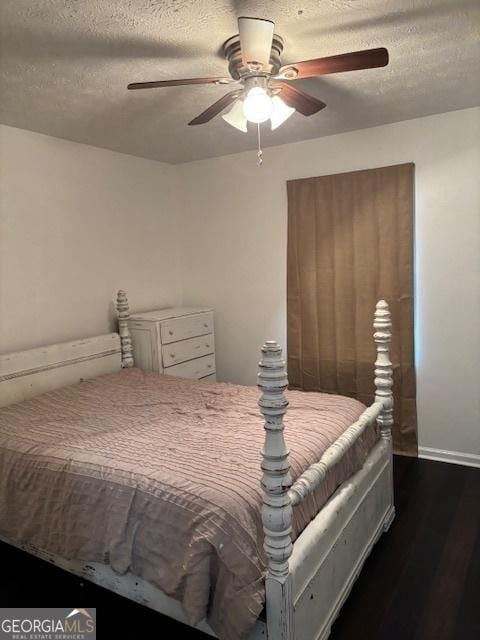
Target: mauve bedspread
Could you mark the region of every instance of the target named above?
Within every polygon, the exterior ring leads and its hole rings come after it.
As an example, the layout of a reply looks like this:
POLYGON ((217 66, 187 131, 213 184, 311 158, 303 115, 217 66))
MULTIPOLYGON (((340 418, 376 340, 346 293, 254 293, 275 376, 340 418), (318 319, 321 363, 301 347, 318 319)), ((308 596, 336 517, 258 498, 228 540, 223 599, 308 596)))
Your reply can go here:
MULTIPOLYGON (((213 384, 128 369, 44 394, 26 402, 0 409, 0 533, 15 542, 31 544, 69 558, 108 563, 118 573, 130 571, 157 585, 163 592, 181 601, 191 623, 206 617, 221 640, 237 640, 245 635, 260 613, 264 604, 264 558, 261 520, 260 453, 265 433, 257 405, 259 394, 255 387, 213 384)), ((285 431, 294 479, 313 462, 362 412, 365 407, 355 400, 338 396, 290 391, 285 431)), ((297 536, 342 481, 360 468, 377 438, 375 427, 370 428, 330 474, 325 485, 294 511, 294 531, 297 536)))

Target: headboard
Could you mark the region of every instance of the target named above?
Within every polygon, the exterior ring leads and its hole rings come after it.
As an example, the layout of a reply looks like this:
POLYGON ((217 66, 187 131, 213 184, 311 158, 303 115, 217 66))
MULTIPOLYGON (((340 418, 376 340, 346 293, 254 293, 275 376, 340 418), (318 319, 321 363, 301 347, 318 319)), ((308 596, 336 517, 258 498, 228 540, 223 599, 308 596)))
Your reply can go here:
POLYGON ((0 407, 22 401, 54 389, 104 374, 118 371, 123 367, 133 367, 132 347, 128 327, 129 310, 125 291, 118 291, 116 304, 119 320, 119 332, 12 353, 0 356, 0 407))

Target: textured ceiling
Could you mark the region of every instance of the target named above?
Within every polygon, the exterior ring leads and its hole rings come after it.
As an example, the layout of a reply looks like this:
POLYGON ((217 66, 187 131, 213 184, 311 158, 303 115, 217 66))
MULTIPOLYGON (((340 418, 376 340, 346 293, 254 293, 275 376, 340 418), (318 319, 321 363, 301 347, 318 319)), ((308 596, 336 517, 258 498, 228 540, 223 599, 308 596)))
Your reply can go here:
POLYGON ((226 63, 219 51, 224 40, 236 33, 236 16, 245 15, 274 19, 277 31, 285 40, 283 63, 384 45, 390 50, 390 65, 383 69, 347 73, 300 81, 297 85, 324 100, 328 108, 307 119, 298 114, 273 133, 264 125, 263 146, 281 144, 480 104, 479 55, 480 2, 476 0, 291 0, 280 1, 172 0, 1 0, 1 47, 0 122, 10 125, 131 154, 175 163, 256 148, 255 130, 244 134, 234 130, 219 117, 202 126, 188 128, 185 124, 229 89, 221 86, 181 87, 134 92, 126 91, 127 82, 226 74, 226 63))

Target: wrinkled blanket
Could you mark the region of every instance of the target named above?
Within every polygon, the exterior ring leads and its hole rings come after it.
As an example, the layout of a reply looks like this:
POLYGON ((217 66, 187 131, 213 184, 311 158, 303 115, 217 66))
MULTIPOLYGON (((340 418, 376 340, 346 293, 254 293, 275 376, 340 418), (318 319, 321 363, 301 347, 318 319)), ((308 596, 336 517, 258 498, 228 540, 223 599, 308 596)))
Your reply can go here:
MULTIPOLYGON (((25 402, 0 409, 0 533, 16 543, 29 543, 67 558, 108 563, 119 574, 129 571, 149 581, 180 602, 192 624, 205 617, 221 640, 237 640, 245 635, 263 609, 265 561, 261 520, 260 455, 264 437, 263 422, 257 406, 259 395, 257 388, 189 380, 128 369, 47 393, 25 402)), ((285 431, 294 479, 321 455, 363 411, 365 406, 353 399, 331 395, 290 391, 285 431)), ((294 510, 294 536, 299 534, 339 485, 360 468, 377 438, 376 428, 370 427, 330 473, 322 487, 294 510)))

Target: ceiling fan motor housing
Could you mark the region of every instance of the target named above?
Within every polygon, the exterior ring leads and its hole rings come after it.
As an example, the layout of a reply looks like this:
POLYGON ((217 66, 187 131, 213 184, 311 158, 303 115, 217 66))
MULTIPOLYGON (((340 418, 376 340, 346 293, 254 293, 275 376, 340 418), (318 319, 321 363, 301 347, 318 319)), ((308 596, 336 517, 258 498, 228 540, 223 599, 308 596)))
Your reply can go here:
POLYGON ((283 50, 283 40, 279 35, 275 34, 273 36, 272 46, 270 56, 269 65, 263 65, 254 61, 247 66, 242 63, 242 55, 239 35, 237 34, 226 41, 223 45, 223 52, 229 64, 229 73, 236 81, 257 72, 262 72, 271 75, 275 75, 279 70, 281 66, 281 62, 280 57, 283 50))

